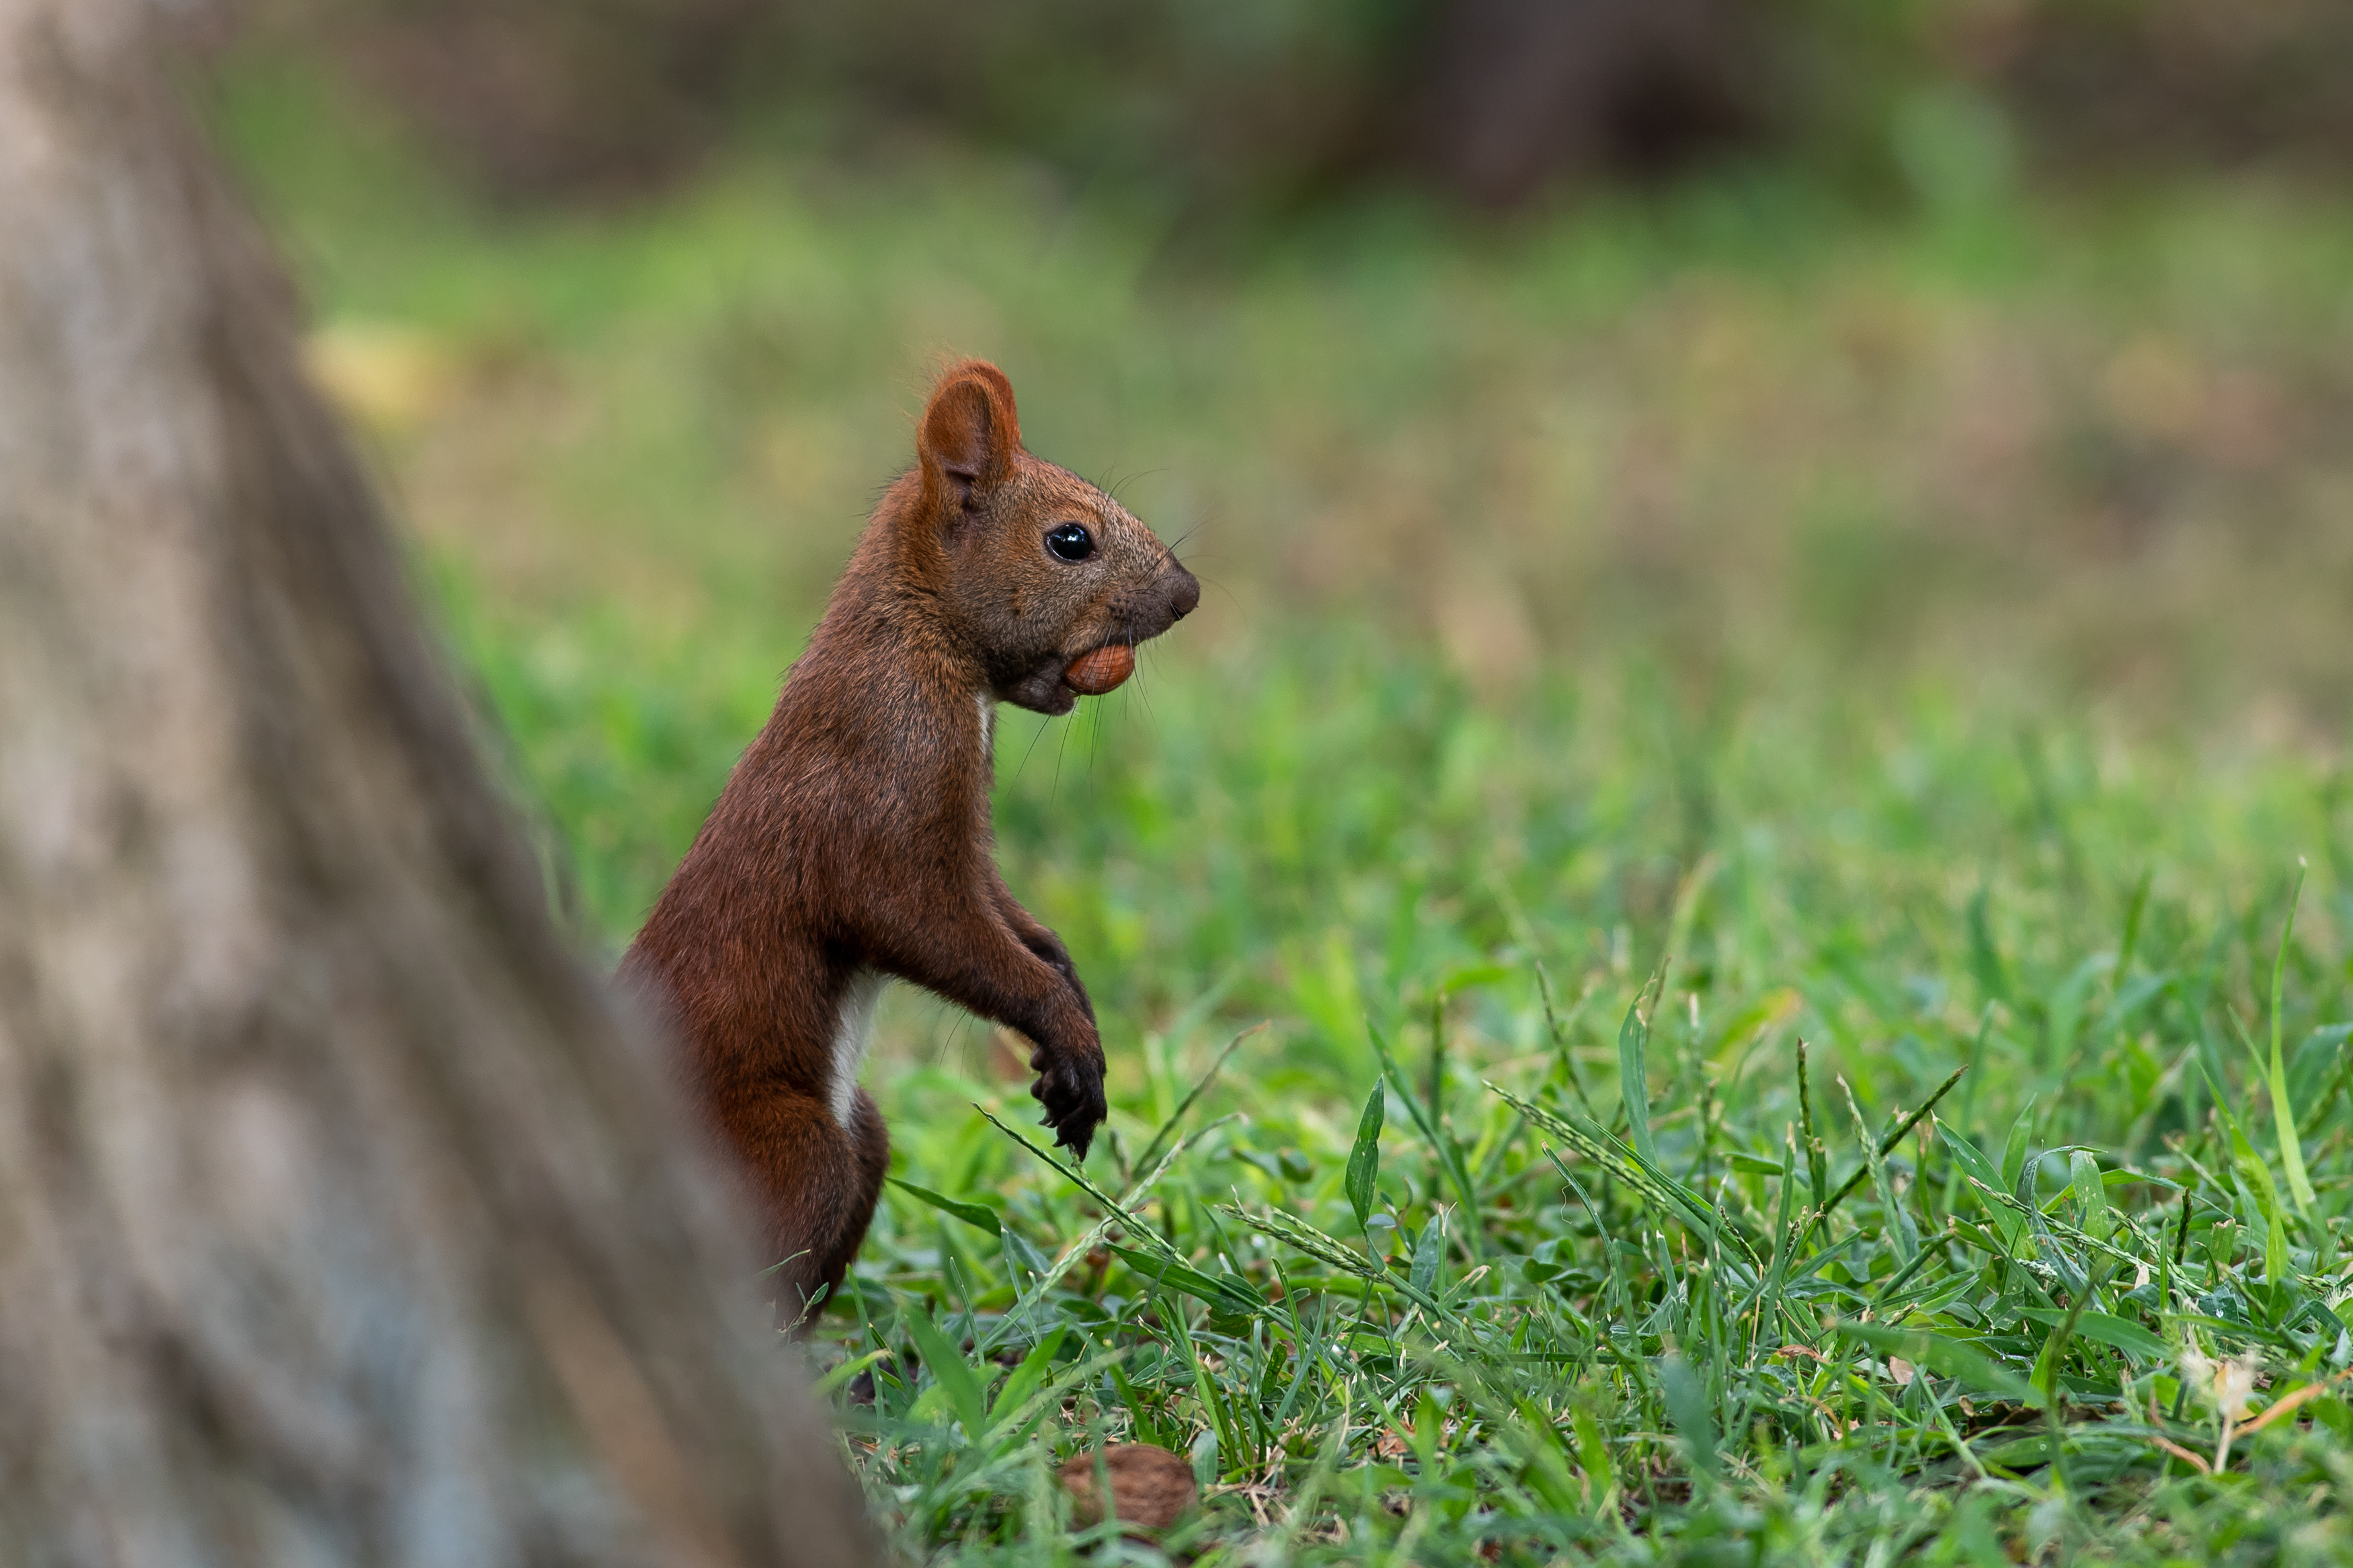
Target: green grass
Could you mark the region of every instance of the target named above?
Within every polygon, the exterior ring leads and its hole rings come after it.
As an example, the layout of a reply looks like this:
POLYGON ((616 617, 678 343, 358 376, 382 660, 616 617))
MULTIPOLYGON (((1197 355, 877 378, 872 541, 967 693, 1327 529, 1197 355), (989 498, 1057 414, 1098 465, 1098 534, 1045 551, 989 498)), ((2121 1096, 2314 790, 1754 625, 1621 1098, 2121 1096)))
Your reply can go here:
POLYGON ((911 1553, 1040 1551, 1056 1528, 1042 1468, 1100 1437, 1145 1437, 1192 1455, 1211 1500, 1173 1549, 1429 1563, 1576 1555, 1860 1563, 1877 1545, 1996 1562, 2049 1543, 2127 1560, 2327 1557, 2353 1414, 2333 1394, 2237 1447, 2231 1476, 2202 1478, 2153 1439, 2212 1455, 2215 1414, 2176 1383, 2179 1352, 2260 1353, 2275 1398, 2349 1360, 2330 1300, 2344 1284, 2344 968, 2329 781, 2281 766, 2227 780, 2060 735, 1979 730, 1926 701, 1885 731, 1844 731, 1832 717, 1754 714, 1711 736, 1678 732, 1671 706, 1576 690, 1495 716, 1423 673, 1301 653, 1302 679, 1155 694, 1151 734, 1124 736, 1070 832, 1048 830, 1047 802, 1087 795, 1022 774, 1008 791, 1011 869, 1111 992, 1117 1109, 1093 1194, 966 1109, 1019 1097, 942 1064, 892 1084, 908 1179, 993 1210, 1002 1238, 895 1188, 862 1263, 853 1353, 887 1346, 869 1469, 911 1553), (1043 1434, 968 1416, 907 1353, 927 1315, 987 1381, 999 1356, 1049 1343, 1060 1401, 1043 1434), (1270 1016, 1175 1130, 1190 1140, 1148 1194, 1109 1207, 1237 1022, 1270 1016), (2259 1058, 2275 1016, 2314 1196, 2293 1198, 2259 1058), (1380 1082, 1388 1103, 1366 1227, 1348 1189, 1360 1105, 1380 1082), (2323 857, 2272 1002, 2293 845, 2323 857), (1926 1136, 1867 1149, 1964 1064, 1926 1136), (1038 1271, 1111 1218, 1117 1240, 1041 1292, 1038 1271), (1926 1372, 1900 1387, 1885 1371, 1891 1351, 1926 1372), (1210 1017, 1185 1012, 1238 970, 1210 1017), (1663 953, 1663 987, 1626 1024, 1663 953))
MULTIPOLYGON (((875 1070, 905 1183, 887 1194, 847 1300, 821 1325, 819 1363, 876 1370, 876 1405, 844 1410, 877 1506, 911 1559, 1058 1559, 1081 1550, 1049 1471, 1100 1440, 1154 1440, 1192 1458, 1208 1500, 1165 1551, 1331 1561, 1856 1561, 1891 1549, 1965 1563, 2063 1548, 2116 1561, 2324 1561, 2348 1547, 2337 1498, 2353 1463, 2353 1409, 2333 1392, 2233 1447, 2229 1475, 2204 1477, 2157 1441, 2211 1458, 2217 1413, 2179 1382, 2182 1353, 2260 1356, 2274 1400, 2353 1363, 2331 1301, 2348 1289, 2348 860, 2353 824, 2335 770, 2277 755, 2223 762, 2067 725, 2020 728, 1921 691, 1891 711, 1765 700, 1711 721, 1691 714, 1639 668, 1482 705, 1428 660, 1333 632, 1240 662, 1159 669, 1065 724, 1007 715, 998 815, 1008 880, 1071 942, 1105 1017, 1113 1118, 1082 1173, 1018 1142, 1033 1117, 977 1025, 897 993, 875 1070), (1922 1131, 1870 1153, 1963 1066, 1922 1131), (1376 1144, 1357 1133, 1377 1083, 1388 1110, 1376 1144), (1350 1193, 1356 1149, 1375 1150, 1377 1182, 1350 1193), (2284 949, 2298 853, 2314 867, 2284 949), (1198 1100, 1186 1102, 1235 1036, 1258 1021, 1198 1100)), ((488 647, 483 660, 544 769, 597 728, 531 705, 488 647)), ((638 787, 659 803, 666 743, 649 737, 638 787)))
POLYGON ((2182 1364, 2258 1357, 2263 1409, 2353 1363, 2344 1219, 2353 1202, 2353 797, 2335 759, 2353 668, 2344 651, 2348 214, 2340 200, 2220 187, 1897 219, 1746 185, 1473 231, 1406 204, 1356 211, 1200 274, 1147 200, 1071 200, 1017 169, 739 167, 662 204, 590 216, 485 214, 280 65, 233 70, 218 115, 296 258, 445 622, 584 942, 617 950, 756 727, 874 489, 901 460, 925 354, 954 345, 1011 367, 1033 447, 1129 486, 1142 514, 1190 544, 1218 591, 1124 690, 1062 722, 1003 716, 997 822, 1008 880, 1070 943, 1103 1013, 1113 1114, 1083 1173, 1023 1145, 1030 1104, 987 1028, 903 988, 891 994, 870 1079, 893 1129, 895 1185, 815 1345, 876 1509, 908 1561, 1523 1562, 2330 1562, 2352 1554, 2353 1406, 2331 1389, 2216 1454, 2221 1418, 2182 1364), (1187 1455, 1205 1501, 1157 1548, 1074 1533, 1051 1470, 1104 1439, 1187 1455))

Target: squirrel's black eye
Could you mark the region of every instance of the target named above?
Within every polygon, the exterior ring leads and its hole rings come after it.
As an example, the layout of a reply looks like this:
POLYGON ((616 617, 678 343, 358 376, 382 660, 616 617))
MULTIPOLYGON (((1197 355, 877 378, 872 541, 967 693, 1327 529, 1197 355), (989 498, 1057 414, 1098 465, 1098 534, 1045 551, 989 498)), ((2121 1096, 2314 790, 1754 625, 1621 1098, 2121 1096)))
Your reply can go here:
POLYGON ((1086 560, 1094 551, 1094 542, 1089 529, 1075 523, 1065 523, 1051 530, 1044 536, 1047 545, 1053 554, 1065 562, 1075 563, 1086 560))

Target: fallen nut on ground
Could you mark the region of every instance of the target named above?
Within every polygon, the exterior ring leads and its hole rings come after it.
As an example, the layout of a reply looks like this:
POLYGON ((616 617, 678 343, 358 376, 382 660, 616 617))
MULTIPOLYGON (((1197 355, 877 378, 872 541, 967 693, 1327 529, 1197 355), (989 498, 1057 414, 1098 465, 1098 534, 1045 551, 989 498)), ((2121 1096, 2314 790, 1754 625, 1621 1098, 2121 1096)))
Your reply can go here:
MULTIPOLYGON (((1198 1490, 1189 1463, 1168 1449, 1147 1444, 1124 1444, 1107 1447, 1100 1455, 1103 1473, 1108 1476, 1115 1515, 1124 1524, 1153 1532, 1164 1531, 1198 1500, 1198 1490)), ((1071 1459, 1060 1470, 1060 1480, 1075 1500, 1078 1522, 1084 1527, 1100 1522, 1103 1516, 1097 1495, 1097 1455, 1089 1451, 1071 1459)))

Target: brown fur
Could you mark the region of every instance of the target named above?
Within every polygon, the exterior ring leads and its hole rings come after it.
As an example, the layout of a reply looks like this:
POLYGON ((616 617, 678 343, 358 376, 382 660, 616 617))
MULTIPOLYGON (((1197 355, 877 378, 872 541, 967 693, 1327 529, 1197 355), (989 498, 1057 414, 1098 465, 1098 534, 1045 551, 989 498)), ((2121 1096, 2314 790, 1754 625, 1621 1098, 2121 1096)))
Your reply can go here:
POLYGON ((1011 385, 992 364, 965 361, 941 377, 918 427, 917 461, 883 496, 766 726, 752 744, 624 961, 621 975, 675 1017, 697 1088, 764 1206, 772 1254, 783 1258, 779 1310, 791 1321, 821 1289, 835 1294, 871 1219, 887 1162, 886 1132, 871 1098, 837 1077, 836 1031, 862 973, 911 981, 1029 1037, 1046 1122, 1082 1159, 1104 1112, 1103 1053, 1090 1002, 1061 942, 1016 901, 995 868, 990 805, 994 702, 1064 714, 1076 703, 1062 671, 1095 647, 1155 637, 1198 604, 1199 585, 1145 526, 1092 484, 1022 451, 1011 385), (1096 540, 1092 556, 1071 564, 1048 552, 1044 534, 1062 522, 1082 522, 1096 540))

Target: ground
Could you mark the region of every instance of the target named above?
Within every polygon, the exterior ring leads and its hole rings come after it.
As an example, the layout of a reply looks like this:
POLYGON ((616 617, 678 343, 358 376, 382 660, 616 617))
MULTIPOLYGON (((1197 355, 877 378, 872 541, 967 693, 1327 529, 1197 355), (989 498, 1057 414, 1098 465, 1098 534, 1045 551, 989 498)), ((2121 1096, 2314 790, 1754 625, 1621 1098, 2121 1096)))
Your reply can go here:
POLYGON ((1113 1115, 1083 1171, 1041 1153, 1009 1049, 940 1003, 894 992, 868 1079, 893 1127, 895 1175, 847 1296, 818 1326, 817 1354, 877 1510, 911 1561, 1063 1560, 1086 1550, 1230 1561, 2326 1562, 2353 1553, 2347 1257, 2353 823, 2338 757, 2347 695, 2348 310, 2353 207, 2307 193, 2215 184, 2103 197, 2006 190, 1968 211, 1873 212, 1761 180, 1475 227, 1403 200, 1335 214, 1206 266, 1145 198, 1071 196, 1021 168, 932 162, 858 174, 749 154, 690 191, 598 216, 501 216, 475 205, 300 76, 252 66, 215 107, 311 297, 317 371, 358 420, 567 918, 607 957, 626 940, 768 705, 872 496, 901 463, 931 358, 984 353, 1012 372, 1033 448, 1110 483, 1196 563, 1213 593, 1124 689, 1062 722, 1004 716, 997 816, 1008 881, 1070 944, 1103 1015, 1113 1115), (1190 1460, 1205 1501, 1156 1546, 1075 1531, 1055 1470, 1103 1440, 1158 1442, 1190 1460))

